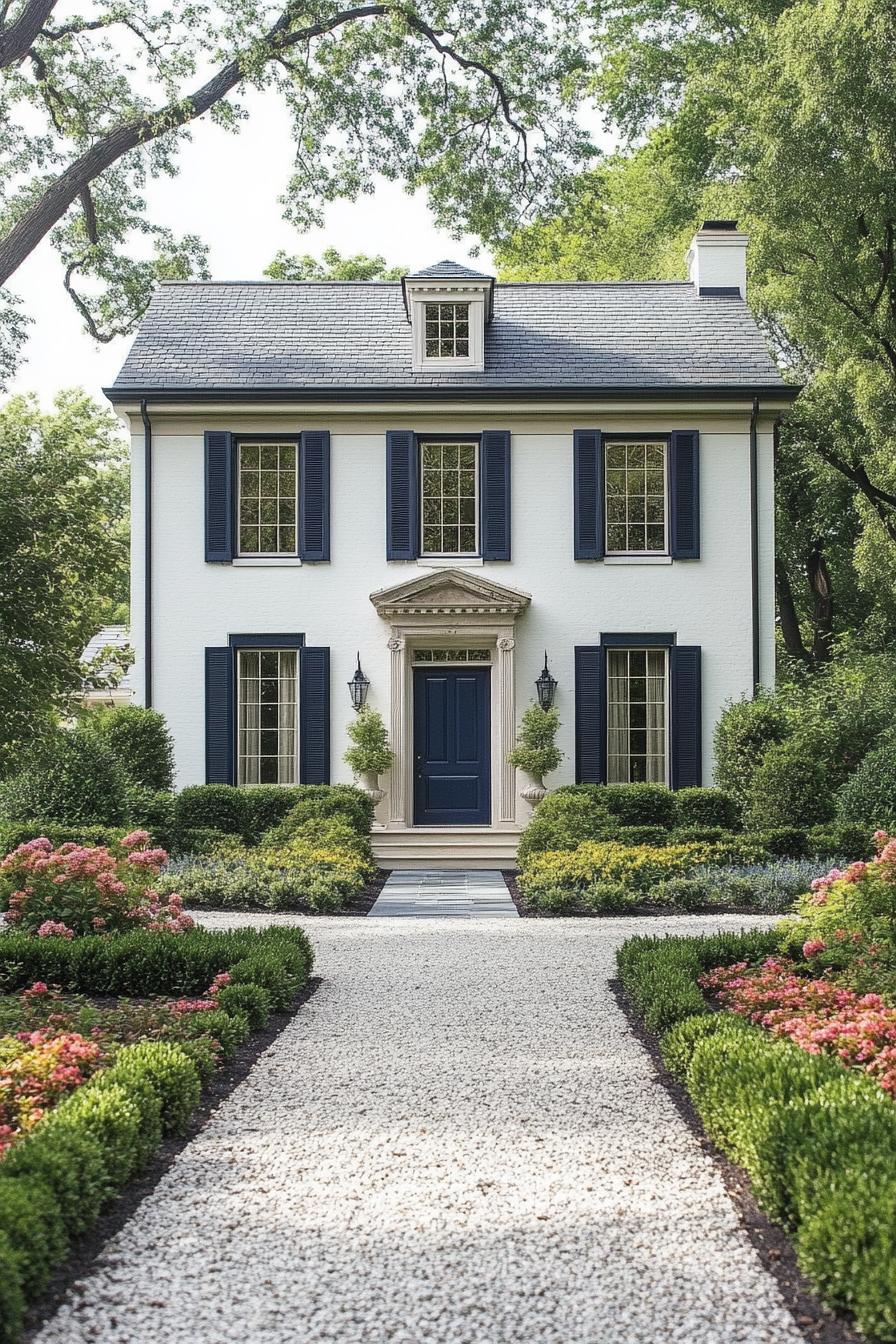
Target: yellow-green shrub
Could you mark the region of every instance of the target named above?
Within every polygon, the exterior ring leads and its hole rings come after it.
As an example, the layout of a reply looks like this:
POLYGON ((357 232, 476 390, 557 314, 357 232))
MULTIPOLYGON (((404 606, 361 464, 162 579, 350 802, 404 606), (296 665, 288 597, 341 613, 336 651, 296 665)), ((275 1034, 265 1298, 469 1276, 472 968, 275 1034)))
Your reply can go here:
POLYGON ((635 892, 646 895, 654 885, 671 878, 685 875, 698 865, 726 861, 732 846, 694 842, 657 847, 644 845, 628 846, 613 842, 586 842, 573 851, 553 851, 529 855, 519 875, 519 887, 528 898, 537 899, 542 890, 564 887, 583 891, 595 883, 607 881, 620 883, 635 892))

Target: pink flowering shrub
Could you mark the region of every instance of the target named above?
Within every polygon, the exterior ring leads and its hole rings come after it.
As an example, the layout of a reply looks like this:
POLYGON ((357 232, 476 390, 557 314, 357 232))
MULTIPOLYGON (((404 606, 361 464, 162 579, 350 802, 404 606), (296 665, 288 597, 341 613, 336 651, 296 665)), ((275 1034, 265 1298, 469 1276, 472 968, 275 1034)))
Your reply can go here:
POLYGON ((798 964, 786 958, 771 957, 755 968, 743 962, 714 969, 700 977, 699 985, 714 996, 721 1005, 778 1036, 785 1036, 810 1054, 831 1053, 847 1066, 864 1070, 889 1094, 896 1097, 896 1010, 877 993, 861 993, 828 977, 810 978, 800 974, 798 964))
POLYGON ((0 1157, 16 1139, 33 1128, 47 1111, 65 1095, 81 1085, 103 1062, 103 1052, 99 1043, 76 1032, 57 1032, 51 1027, 0 1038, 0 1157))
POLYGON ((799 900, 798 917, 784 921, 780 926, 780 947, 787 955, 796 956, 806 944, 825 943, 829 955, 826 965, 843 967, 842 945, 845 937, 859 934, 859 940, 883 950, 884 958, 896 959, 896 838, 883 831, 877 831, 874 838, 877 854, 868 862, 858 861, 842 869, 836 867, 812 881, 810 890, 799 900))
POLYGON ((69 842, 54 849, 48 838, 40 837, 22 845, 0 861, 0 910, 5 910, 7 923, 17 930, 43 937, 71 937, 124 932, 141 926, 152 931, 177 933, 193 927, 193 920, 183 912, 182 901, 177 892, 161 896, 154 885, 168 856, 162 848, 152 848, 147 831, 136 831, 125 837, 115 851, 106 846, 88 847, 69 842))

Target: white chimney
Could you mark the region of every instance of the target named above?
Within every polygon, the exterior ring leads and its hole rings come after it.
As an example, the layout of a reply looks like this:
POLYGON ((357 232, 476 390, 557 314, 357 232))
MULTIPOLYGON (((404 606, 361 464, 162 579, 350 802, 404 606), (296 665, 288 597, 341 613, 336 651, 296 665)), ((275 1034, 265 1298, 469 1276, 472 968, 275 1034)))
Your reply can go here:
POLYGON ((740 294, 741 298, 746 298, 746 252, 749 239, 748 235, 738 230, 736 220, 706 220, 692 239, 687 255, 688 276, 698 295, 740 294))

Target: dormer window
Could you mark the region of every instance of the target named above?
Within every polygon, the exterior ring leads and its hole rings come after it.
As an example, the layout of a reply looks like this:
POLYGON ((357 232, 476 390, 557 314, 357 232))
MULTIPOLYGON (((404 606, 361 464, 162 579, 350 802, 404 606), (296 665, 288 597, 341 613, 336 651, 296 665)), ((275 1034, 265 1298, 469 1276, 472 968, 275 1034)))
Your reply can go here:
POLYGON ((470 305, 466 303, 454 303, 437 302, 424 304, 425 322, 425 355, 427 359, 446 359, 469 358, 470 348, 470 305))
POLYGON ((485 367, 485 329, 492 316, 494 279, 452 262, 445 261, 403 278, 402 283, 406 313, 412 329, 413 370, 420 373, 481 372, 485 367))

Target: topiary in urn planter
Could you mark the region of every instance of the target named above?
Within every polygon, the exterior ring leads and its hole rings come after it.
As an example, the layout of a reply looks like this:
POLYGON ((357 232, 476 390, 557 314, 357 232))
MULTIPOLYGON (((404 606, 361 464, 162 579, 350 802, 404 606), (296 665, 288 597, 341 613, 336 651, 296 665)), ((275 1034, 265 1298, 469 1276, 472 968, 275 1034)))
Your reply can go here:
POLYGON ((547 793, 543 775, 557 769, 563 758, 563 753, 557 746, 555 740, 560 724, 558 713, 554 708, 543 710, 537 703, 532 703, 523 713, 517 737, 517 744, 508 757, 508 762, 523 771, 529 780, 520 795, 535 806, 547 793))

